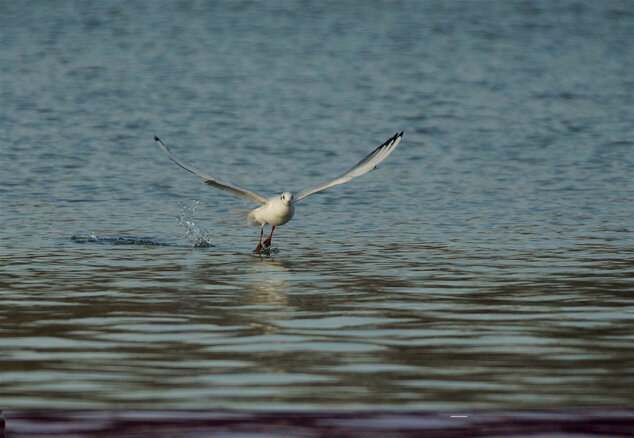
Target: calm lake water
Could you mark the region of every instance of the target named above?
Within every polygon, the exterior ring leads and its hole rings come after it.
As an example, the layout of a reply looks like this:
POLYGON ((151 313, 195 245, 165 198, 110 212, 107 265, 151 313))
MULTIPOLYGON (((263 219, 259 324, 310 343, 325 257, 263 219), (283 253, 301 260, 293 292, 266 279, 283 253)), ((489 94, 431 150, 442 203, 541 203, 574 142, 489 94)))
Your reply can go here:
POLYGON ((0 401, 4 408, 321 408, 498 409, 634 406, 634 362, 634 1, 436 2, 86 2, 0 2, 0 383, 0 401), (252 254, 260 233, 228 213, 254 205, 209 187, 168 160, 151 139, 156 134, 180 157, 211 173, 268 196, 317 184, 345 170, 395 132, 404 130, 403 141, 377 171, 299 202, 294 220, 275 231, 272 254, 252 254))

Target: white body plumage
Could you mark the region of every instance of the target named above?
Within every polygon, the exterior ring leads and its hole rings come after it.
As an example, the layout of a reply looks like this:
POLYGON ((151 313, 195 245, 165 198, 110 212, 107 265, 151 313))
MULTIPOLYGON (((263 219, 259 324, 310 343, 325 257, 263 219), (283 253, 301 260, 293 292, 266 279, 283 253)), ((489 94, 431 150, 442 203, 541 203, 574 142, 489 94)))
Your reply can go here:
POLYGON ((250 211, 247 217, 249 225, 254 226, 258 224, 277 226, 282 225, 291 220, 295 212, 294 197, 290 192, 283 192, 280 196, 271 198, 262 206, 250 211))

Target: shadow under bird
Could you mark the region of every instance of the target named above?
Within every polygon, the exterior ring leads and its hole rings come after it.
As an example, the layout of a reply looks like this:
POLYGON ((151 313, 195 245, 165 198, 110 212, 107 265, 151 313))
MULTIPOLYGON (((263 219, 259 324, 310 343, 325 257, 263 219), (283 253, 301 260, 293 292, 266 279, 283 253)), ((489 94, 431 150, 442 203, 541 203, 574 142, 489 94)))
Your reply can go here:
POLYGON ((271 239, 276 226, 282 225, 291 220, 295 212, 295 204, 310 195, 336 185, 342 184, 367 173, 375 169, 377 165, 389 156, 399 143, 403 135, 403 131, 391 137, 346 172, 327 182, 313 186, 295 193, 286 191, 277 196, 268 199, 250 191, 205 173, 177 158, 165 144, 155 135, 154 139, 159 147, 178 165, 184 169, 200 177, 205 184, 227 191, 244 198, 263 205, 247 212, 248 225, 254 226, 261 223, 260 241, 254 252, 259 252, 271 245, 271 239), (266 240, 262 241, 264 228, 267 224, 272 226, 270 234, 266 240))

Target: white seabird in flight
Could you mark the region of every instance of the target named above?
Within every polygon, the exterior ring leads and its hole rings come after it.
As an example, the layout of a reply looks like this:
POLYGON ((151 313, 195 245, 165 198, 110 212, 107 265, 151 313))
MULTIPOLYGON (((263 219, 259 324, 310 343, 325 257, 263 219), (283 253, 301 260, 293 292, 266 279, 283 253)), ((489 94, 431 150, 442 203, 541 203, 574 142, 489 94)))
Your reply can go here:
POLYGON ((363 175, 372 170, 394 150, 401 140, 403 131, 391 137, 346 172, 329 181, 295 193, 286 191, 279 195, 268 199, 250 191, 207 174, 184 162, 175 156, 156 135, 154 139, 158 145, 168 156, 172 160, 182 168, 200 177, 205 184, 221 189, 263 205, 248 212, 247 218, 248 224, 253 226, 261 223, 260 241, 254 252, 258 252, 271 245, 271 237, 276 226, 280 226, 290 221, 295 212, 295 203, 312 194, 336 185, 342 184, 352 179, 363 175), (270 236, 263 242, 264 227, 267 224, 272 226, 270 236))

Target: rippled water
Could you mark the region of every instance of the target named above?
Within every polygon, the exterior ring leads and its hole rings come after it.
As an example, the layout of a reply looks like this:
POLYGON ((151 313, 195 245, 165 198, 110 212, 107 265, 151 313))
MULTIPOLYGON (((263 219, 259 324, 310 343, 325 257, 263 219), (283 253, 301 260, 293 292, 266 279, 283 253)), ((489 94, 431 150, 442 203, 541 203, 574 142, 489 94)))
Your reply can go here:
POLYGON ((632 406, 634 251, 634 4, 630 2, 563 2, 364 2, 340 3, 142 2, 1 2, 0 7, 1 162, 0 173, 0 398, 4 407, 179 408, 531 408, 632 406), (249 203, 208 187, 169 161, 151 140, 157 134, 181 157, 212 173, 266 195, 304 188, 345 170, 396 131, 406 131, 399 148, 373 173, 300 202, 294 220, 275 231, 271 254, 253 255, 260 231, 238 222, 229 210, 249 208, 249 203))

